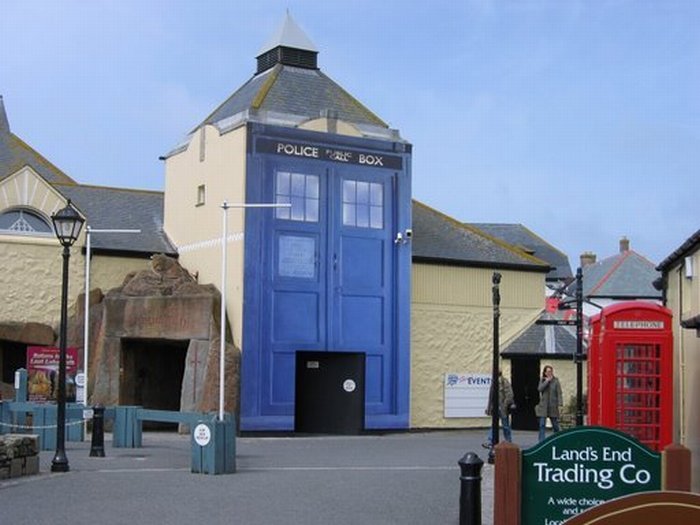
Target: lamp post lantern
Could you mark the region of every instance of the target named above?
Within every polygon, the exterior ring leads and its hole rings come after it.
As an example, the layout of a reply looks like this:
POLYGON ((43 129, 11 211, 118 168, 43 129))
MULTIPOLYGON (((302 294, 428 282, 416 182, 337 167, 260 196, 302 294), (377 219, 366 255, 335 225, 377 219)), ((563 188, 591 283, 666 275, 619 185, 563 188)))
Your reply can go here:
POLYGON ((59 372, 58 377, 56 450, 51 467, 51 472, 69 472, 69 465, 65 450, 66 390, 66 352, 67 318, 68 272, 69 268, 70 248, 78 238, 84 220, 72 205, 69 199, 65 208, 58 211, 51 217, 56 235, 63 248, 62 286, 60 320, 59 372))

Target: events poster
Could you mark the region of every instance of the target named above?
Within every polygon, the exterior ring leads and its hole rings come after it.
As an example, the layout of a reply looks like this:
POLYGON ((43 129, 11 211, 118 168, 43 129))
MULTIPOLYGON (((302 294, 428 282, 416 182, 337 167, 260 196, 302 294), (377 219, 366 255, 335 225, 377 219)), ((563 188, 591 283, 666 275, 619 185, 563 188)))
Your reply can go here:
MULTIPOLYGON (((60 352, 58 348, 50 347, 28 346, 27 351, 28 400, 34 402, 55 402, 57 397, 59 361, 60 352)), ((78 348, 66 348, 66 402, 74 402, 76 397, 75 380, 78 364, 78 348)))

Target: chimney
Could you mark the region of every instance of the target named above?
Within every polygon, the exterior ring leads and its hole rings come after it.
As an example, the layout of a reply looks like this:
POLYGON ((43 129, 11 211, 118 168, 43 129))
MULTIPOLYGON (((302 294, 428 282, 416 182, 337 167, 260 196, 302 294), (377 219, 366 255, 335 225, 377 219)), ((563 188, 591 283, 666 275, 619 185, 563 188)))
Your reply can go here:
POLYGON ((588 251, 587 252, 583 252, 580 256, 580 266, 583 268, 589 265, 595 264, 596 263, 596 259, 597 257, 595 253, 588 251))
POLYGON ((625 235, 620 239, 619 244, 619 249, 620 253, 623 253, 629 251, 630 242, 625 235))

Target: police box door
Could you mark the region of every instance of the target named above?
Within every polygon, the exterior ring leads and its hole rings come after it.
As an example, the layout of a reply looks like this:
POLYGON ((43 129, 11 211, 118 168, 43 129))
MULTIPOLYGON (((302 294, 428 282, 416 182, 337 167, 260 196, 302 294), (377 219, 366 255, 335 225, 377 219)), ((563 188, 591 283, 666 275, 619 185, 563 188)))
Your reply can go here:
POLYGON ((390 413, 394 404, 391 377, 394 354, 393 350, 395 301, 392 284, 395 263, 393 236, 394 208, 393 171, 315 161, 289 160, 269 163, 265 171, 268 176, 269 202, 288 203, 292 207, 275 209, 269 216, 262 260, 264 267, 260 392, 261 415, 293 416, 294 410, 295 351, 301 350, 366 352, 366 415, 390 413))

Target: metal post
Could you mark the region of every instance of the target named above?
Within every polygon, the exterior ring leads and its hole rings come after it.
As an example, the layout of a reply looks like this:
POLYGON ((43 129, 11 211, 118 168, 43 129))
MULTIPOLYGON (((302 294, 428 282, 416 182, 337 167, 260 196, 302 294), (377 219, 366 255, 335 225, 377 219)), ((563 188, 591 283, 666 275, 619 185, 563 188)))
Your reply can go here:
POLYGON ((458 461, 461 470, 460 481, 460 512, 459 525, 481 525, 481 470, 484 462, 474 452, 469 452, 458 461))
POLYGON ((83 361, 83 370, 85 382, 84 391, 84 400, 83 405, 87 406, 89 399, 89 375, 88 371, 89 363, 89 338, 90 282, 91 250, 91 242, 92 234, 97 233, 141 233, 141 229, 94 229, 86 225, 85 270, 84 310, 83 361))
POLYGON ((60 336, 59 373, 57 404, 57 419, 56 450, 51 467, 51 472, 69 472, 69 467, 68 459, 65 452, 65 431, 66 409, 66 348, 67 326, 67 311, 68 277, 70 250, 69 245, 64 245, 63 250, 63 265, 62 290, 60 320, 60 336))
POLYGON ((229 204, 225 199, 221 207, 223 210, 223 219, 221 243, 222 243, 222 255, 221 296, 221 321, 220 334, 219 393, 219 421, 224 421, 225 363, 225 345, 226 323, 226 286, 227 252, 228 233, 227 218, 227 213, 230 208, 274 208, 291 207, 291 204, 268 204, 264 203, 258 204, 229 204))
POLYGON ((583 350, 583 305, 582 268, 578 267, 576 275, 576 280, 577 284, 576 291, 576 324, 577 336, 576 359, 576 390, 577 402, 576 413, 576 426, 583 426, 584 421, 583 410, 583 399, 582 388, 583 376, 582 372, 583 350))
POLYGON ((91 447, 89 455, 91 457, 105 457, 104 442, 104 414, 105 410, 104 406, 98 404, 93 407, 93 421, 92 430, 91 447))
POLYGON ((219 421, 224 421, 224 405, 225 383, 225 358, 226 312, 226 285, 227 263, 227 214, 229 206, 226 200, 222 205, 223 212, 222 243, 222 260, 221 289, 220 293, 221 297, 220 346, 219 379, 219 421))
POLYGON ((492 278, 493 328, 492 378, 489 398, 492 420, 492 438, 487 461, 491 464, 495 463, 495 447, 499 442, 499 435, 500 431, 499 426, 500 417, 499 408, 499 340, 500 296, 499 285, 502 277, 500 273, 494 272, 492 278))

